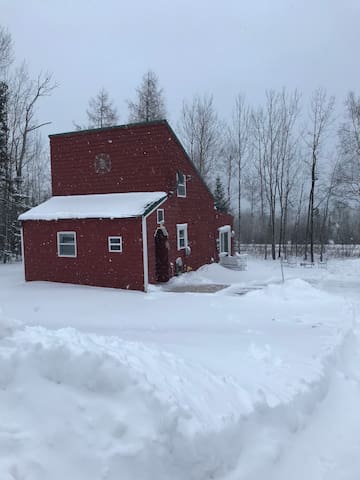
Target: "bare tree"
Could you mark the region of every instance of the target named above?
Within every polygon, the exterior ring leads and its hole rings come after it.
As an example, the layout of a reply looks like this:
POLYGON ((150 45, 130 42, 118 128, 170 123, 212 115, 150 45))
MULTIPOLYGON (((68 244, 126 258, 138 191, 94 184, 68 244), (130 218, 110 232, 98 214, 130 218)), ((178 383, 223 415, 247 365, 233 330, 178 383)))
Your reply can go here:
POLYGON ((309 199, 308 206, 306 243, 305 248, 305 260, 307 257, 307 250, 308 240, 310 243, 310 256, 311 262, 314 262, 314 225, 315 203, 316 188, 318 177, 318 164, 326 134, 329 128, 334 108, 335 101, 335 97, 329 97, 323 88, 319 88, 312 95, 310 106, 310 117, 311 127, 306 136, 306 142, 310 152, 310 161, 309 163, 311 174, 309 199))
POLYGON ((3 74, 13 61, 13 45, 12 38, 10 34, 4 27, 0 26, 0 74, 3 74))
POLYGON ((29 160, 24 169, 23 180, 24 186, 24 194, 26 198, 26 202, 29 207, 37 205, 44 201, 51 196, 51 184, 50 161, 47 150, 44 146, 43 140, 39 131, 38 130, 31 140, 28 151, 29 160))
POLYGON ((0 184, 1 196, 0 229, 0 255, 5 263, 11 253, 19 252, 19 233, 17 221, 18 215, 29 205, 24 180, 24 169, 29 166, 34 158, 33 153, 33 144, 36 133, 41 127, 50 122, 38 122, 36 118, 36 108, 39 101, 50 94, 56 86, 50 74, 41 74, 34 80, 30 78, 25 63, 20 68, 16 69, 14 73, 10 78, 8 84, 8 92, 6 106, 6 122, 7 132, 5 161, 2 165, 2 178, 0 184))
POLYGON ((319 218, 320 222, 319 229, 320 255, 320 260, 322 263, 325 247, 326 233, 326 229, 329 217, 330 209, 331 202, 338 184, 337 177, 338 163, 335 161, 329 173, 329 178, 326 186, 324 190, 323 195, 318 204, 316 209, 319 213, 319 218))
POLYGON ((284 88, 279 97, 280 119, 280 128, 279 139, 277 147, 278 169, 277 182, 277 186, 279 202, 279 241, 278 256, 280 257, 283 249, 286 256, 287 227, 291 193, 297 180, 299 168, 299 151, 298 147, 299 137, 299 131, 296 125, 300 111, 299 103, 300 99, 299 93, 295 90, 292 94, 288 94, 284 88))
POLYGON ((360 97, 356 97, 353 91, 348 93, 345 103, 345 112, 346 118, 339 130, 339 150, 341 161, 338 165, 337 172, 337 179, 341 186, 342 193, 351 201, 360 202, 360 97))
POLYGON ((266 93, 266 103, 265 108, 261 108, 254 112, 252 117, 254 132, 254 138, 257 151, 257 163, 258 173, 260 177, 262 193, 262 202, 266 201, 269 213, 268 222, 268 227, 271 244, 271 250, 272 258, 276 259, 276 218, 277 196, 277 187, 279 166, 277 153, 277 149, 281 128, 279 104, 279 96, 273 91, 266 93))
POLYGON ((117 110, 109 96, 108 92, 103 87, 95 97, 91 98, 89 102, 89 107, 86 112, 88 119, 88 128, 100 128, 112 126, 116 125, 118 121, 118 117, 117 110))
POLYGON ((146 122, 163 119, 167 116, 163 91, 164 90, 158 86, 158 78, 153 71, 149 70, 143 77, 141 85, 136 89, 137 95, 137 101, 128 101, 129 115, 129 121, 134 122, 146 122))
POLYGON ((241 241, 242 225, 241 221, 242 207, 242 189, 244 169, 249 158, 250 140, 250 121, 251 117, 250 112, 250 108, 247 106, 244 95, 239 94, 236 98, 233 111, 231 131, 235 163, 236 167, 237 199, 237 214, 238 225, 237 238, 239 252, 241 247, 241 241))
POLYGON ((195 96, 191 104, 183 102, 181 121, 179 127, 181 138, 190 157, 203 179, 209 183, 213 180, 213 176, 215 167, 215 160, 220 146, 218 124, 218 118, 213 103, 213 96, 205 96, 203 97, 195 96))
POLYGON ((39 74, 35 80, 31 79, 25 64, 17 69, 10 84, 9 115, 9 155, 15 171, 16 177, 21 178, 24 165, 27 160, 26 154, 30 135, 41 127, 51 122, 38 122, 36 116, 36 108, 38 103, 41 98, 49 96, 57 86, 53 80, 51 74, 39 74))
POLYGON ((224 133, 220 139, 221 145, 219 149, 219 165, 220 169, 224 171, 224 183, 227 199, 230 203, 233 195, 233 191, 236 178, 236 165, 235 150, 232 135, 231 129, 225 124, 221 127, 224 133))
POLYGON ((280 93, 272 91, 266 93, 266 106, 252 113, 253 148, 259 183, 261 210, 261 221, 263 229, 266 230, 266 222, 265 210, 268 210, 268 239, 271 243, 271 258, 276 259, 276 246, 279 242, 278 256, 280 256, 287 240, 287 227, 291 195, 296 179, 299 164, 298 147, 299 133, 297 127, 297 121, 299 114, 299 95, 297 91, 289 95, 284 88, 280 93))

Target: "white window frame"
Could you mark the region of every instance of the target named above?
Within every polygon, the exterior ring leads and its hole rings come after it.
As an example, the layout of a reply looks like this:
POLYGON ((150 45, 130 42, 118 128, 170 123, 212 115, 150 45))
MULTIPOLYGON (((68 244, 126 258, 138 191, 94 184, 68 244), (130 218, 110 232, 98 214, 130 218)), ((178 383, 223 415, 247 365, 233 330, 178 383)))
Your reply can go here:
POLYGON ((186 181, 186 176, 182 171, 181 173, 180 171, 176 173, 177 187, 177 196, 181 198, 185 198, 187 196, 186 181), (183 183, 180 183, 179 179, 179 175, 180 173, 183 177, 183 183), (179 187, 183 187, 184 191, 184 193, 183 194, 179 193, 179 187))
POLYGON ((57 232, 57 251, 58 257, 76 258, 77 256, 77 245, 76 232, 74 231, 59 231, 61 232, 57 232), (62 235, 73 235, 74 237, 74 244, 73 242, 74 248, 74 255, 62 254, 61 255, 60 248, 63 245, 72 245, 72 243, 65 243, 60 241, 60 236, 62 235))
POLYGON ((219 235, 219 254, 224 254, 231 255, 231 227, 228 225, 221 227, 218 229, 219 235), (226 232, 228 235, 228 251, 222 250, 222 244, 224 243, 221 238, 226 232))
POLYGON ((108 236, 108 251, 111 253, 122 253, 122 237, 120 236, 108 236), (120 249, 114 249, 110 248, 114 245, 116 245, 116 246, 120 245, 120 249), (118 240, 120 241, 112 245, 112 240, 118 240))
POLYGON ((159 224, 163 224, 165 221, 164 213, 164 209, 157 209, 157 223, 159 224), (159 219, 159 214, 161 211, 162 219, 163 220, 159 219))
POLYGON ((176 225, 177 229, 177 249, 180 250, 186 249, 188 246, 188 224, 186 223, 182 224, 178 224, 176 225), (180 240, 183 238, 179 236, 181 231, 184 231, 184 246, 181 246, 180 244, 180 240))

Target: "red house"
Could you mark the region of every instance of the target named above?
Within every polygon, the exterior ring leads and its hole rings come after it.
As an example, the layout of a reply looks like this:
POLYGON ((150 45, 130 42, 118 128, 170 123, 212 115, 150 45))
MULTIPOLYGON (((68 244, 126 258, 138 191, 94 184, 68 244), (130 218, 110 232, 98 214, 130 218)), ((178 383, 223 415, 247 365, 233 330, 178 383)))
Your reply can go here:
POLYGON ((19 216, 22 222, 25 280, 40 280, 142 290, 146 291, 149 283, 164 282, 177 273, 197 268, 218 258, 219 253, 231 253, 232 216, 216 212, 213 197, 186 153, 180 142, 166 120, 114 127, 50 135, 53 198, 19 216))

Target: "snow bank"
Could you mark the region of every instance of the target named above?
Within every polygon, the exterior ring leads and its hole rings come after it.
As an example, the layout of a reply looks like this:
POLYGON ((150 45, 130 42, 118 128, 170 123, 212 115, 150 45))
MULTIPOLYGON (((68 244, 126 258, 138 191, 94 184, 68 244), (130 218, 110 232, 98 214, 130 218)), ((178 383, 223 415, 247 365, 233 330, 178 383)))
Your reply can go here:
MULTIPOLYGON (((139 343, 124 341, 118 338, 83 334, 71 328, 51 331, 41 327, 28 327, 0 340, 0 399, 2 420, 0 426, 0 478, 35 480, 74 478, 81 480, 155 479, 196 480, 227 477, 239 465, 240 476, 231 478, 255 479, 254 472, 265 472, 264 465, 275 462, 292 433, 306 426, 307 420, 328 392, 332 361, 340 347, 334 341, 332 349, 313 370, 317 378, 304 377, 303 384, 290 398, 278 391, 284 402, 272 402, 268 393, 258 391, 257 402, 239 383, 228 376, 215 375, 197 364, 187 362, 174 355, 139 343)), ((271 348, 260 349, 252 343, 247 354, 260 366, 264 362, 271 371, 280 366, 271 348)), ((255 370, 247 373, 257 376, 255 370)))
POLYGON ((5 337, 10 335, 17 329, 21 326, 20 322, 6 318, 3 314, 3 313, 0 307, 0 340, 5 337))
MULTIPOLYGON (((167 293, 158 288, 148 295, 92 288, 30 283, 13 293, 13 304, 22 298, 22 318, 29 319, 56 327, 68 324, 86 331, 94 330, 111 336, 81 333, 73 327, 52 330, 42 327, 18 328, 0 316, 0 480, 62 480, 66 478, 80 480, 157 479, 192 480, 243 480, 303 478, 329 478, 325 476, 294 475, 284 461, 291 446, 300 438, 304 447, 311 444, 313 419, 326 431, 343 382, 358 382, 359 344, 357 335, 348 332, 357 310, 341 296, 331 295, 302 280, 294 279, 282 284, 256 285, 263 288, 244 295, 238 295, 239 280, 233 280, 231 288, 213 295, 167 293), (319 417, 324 406, 327 414, 319 417), (67 301, 63 304, 65 288, 67 301)), ((249 272, 231 272, 212 264, 201 273, 219 283, 224 282, 220 275, 249 275, 249 272)), ((358 397, 353 396, 349 406, 356 412, 358 397)), ((275 275, 272 266, 261 278, 275 275)), ((358 383, 343 391, 353 394, 358 383)), ((336 287, 342 279, 330 277, 336 287)))
POLYGON ((219 475, 231 469, 237 456, 237 443, 243 433, 237 426, 242 414, 251 413, 252 407, 247 393, 229 379, 216 377, 200 367, 190 365, 172 355, 134 343, 126 342, 116 339, 82 334, 72 329, 49 331, 40 327, 29 327, 0 342, 0 399, 2 420, 0 428, 0 477, 53 480, 68 478, 85 479, 140 479, 206 479, 210 474, 219 475), (212 455, 217 450, 222 450, 222 456, 212 455), (224 443, 228 444, 225 456, 224 443))

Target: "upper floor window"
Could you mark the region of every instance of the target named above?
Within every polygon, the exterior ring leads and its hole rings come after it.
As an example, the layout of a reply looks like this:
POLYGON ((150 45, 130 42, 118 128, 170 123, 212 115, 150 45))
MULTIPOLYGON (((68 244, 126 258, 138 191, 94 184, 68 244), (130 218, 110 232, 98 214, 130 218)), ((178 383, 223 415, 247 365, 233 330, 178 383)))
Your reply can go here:
POLYGON ((180 197, 186 197, 186 177, 182 172, 178 171, 177 174, 177 196, 180 197))
POLYGON ((164 223, 164 209, 158 209, 157 212, 157 223, 160 224, 164 223))
POLYGON ((57 237, 58 257, 76 257, 77 255, 76 236, 76 232, 57 232, 57 237))
POLYGON ((186 224, 177 224, 177 248, 178 250, 185 249, 188 247, 188 229, 187 231, 188 225, 186 224))
POLYGON ((108 238, 108 242, 109 252, 116 252, 121 253, 122 251, 122 237, 120 236, 109 236, 108 238))

